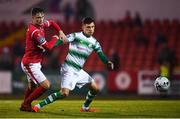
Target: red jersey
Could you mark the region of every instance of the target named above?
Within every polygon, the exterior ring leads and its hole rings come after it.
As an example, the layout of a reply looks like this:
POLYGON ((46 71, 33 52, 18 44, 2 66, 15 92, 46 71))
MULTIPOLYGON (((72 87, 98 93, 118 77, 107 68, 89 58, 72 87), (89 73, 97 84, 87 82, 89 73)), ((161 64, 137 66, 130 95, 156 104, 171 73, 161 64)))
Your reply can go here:
POLYGON ((33 23, 29 24, 26 34, 26 44, 25 53, 22 60, 23 64, 25 64, 41 62, 43 58, 43 53, 44 51, 38 46, 45 46, 47 50, 48 49, 51 49, 53 45, 54 45, 57 40, 57 38, 52 39, 50 42, 47 42, 45 39, 44 28, 47 27, 52 26, 58 31, 62 30, 61 29, 56 23, 50 20, 48 20, 44 22, 43 25, 39 26, 38 26, 31 24, 33 23))

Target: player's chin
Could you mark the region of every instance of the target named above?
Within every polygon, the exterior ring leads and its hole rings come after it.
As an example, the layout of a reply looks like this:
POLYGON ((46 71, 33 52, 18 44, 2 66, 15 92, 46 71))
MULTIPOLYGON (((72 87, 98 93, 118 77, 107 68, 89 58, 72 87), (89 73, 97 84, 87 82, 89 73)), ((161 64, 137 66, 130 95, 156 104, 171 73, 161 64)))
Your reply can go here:
POLYGON ((39 22, 38 24, 39 26, 43 25, 43 22, 39 22))
POLYGON ((89 32, 88 35, 91 36, 94 34, 91 32, 89 32))

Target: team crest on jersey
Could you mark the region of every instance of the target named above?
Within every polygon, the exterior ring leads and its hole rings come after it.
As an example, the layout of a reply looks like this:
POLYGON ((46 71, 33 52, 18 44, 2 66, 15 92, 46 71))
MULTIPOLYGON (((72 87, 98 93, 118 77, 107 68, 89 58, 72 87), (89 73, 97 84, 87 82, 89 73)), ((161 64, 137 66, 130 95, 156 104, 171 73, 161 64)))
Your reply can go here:
POLYGON ((41 37, 39 39, 39 43, 41 44, 45 42, 45 38, 41 37))
POLYGON ((76 47, 80 50, 87 50, 85 48, 78 46, 76 47))
POLYGON ((91 44, 89 44, 88 47, 92 48, 94 46, 91 44))
POLYGON ((70 38, 71 35, 70 34, 65 37, 70 38))

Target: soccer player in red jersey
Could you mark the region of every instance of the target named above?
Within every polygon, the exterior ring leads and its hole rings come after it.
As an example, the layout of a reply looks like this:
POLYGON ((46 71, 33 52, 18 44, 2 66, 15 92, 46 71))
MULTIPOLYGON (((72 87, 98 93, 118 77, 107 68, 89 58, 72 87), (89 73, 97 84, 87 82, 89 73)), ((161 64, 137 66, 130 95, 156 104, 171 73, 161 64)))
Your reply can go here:
POLYGON ((59 26, 54 21, 50 20, 44 20, 44 10, 40 8, 33 8, 31 12, 32 18, 32 23, 29 24, 26 35, 26 46, 25 53, 22 59, 21 66, 24 72, 26 73, 28 81, 28 87, 26 91, 25 92, 24 100, 20 108, 21 111, 32 111, 31 105, 32 101, 36 99, 42 95, 50 86, 50 84, 48 80, 45 76, 41 70, 41 62, 43 58, 43 52, 47 50, 48 51, 60 43, 65 42, 67 39, 65 35, 59 26), (52 37, 52 38, 49 42, 45 40, 45 36, 44 29, 45 27, 49 27, 51 26, 56 30, 59 32, 59 36, 56 35, 52 37))

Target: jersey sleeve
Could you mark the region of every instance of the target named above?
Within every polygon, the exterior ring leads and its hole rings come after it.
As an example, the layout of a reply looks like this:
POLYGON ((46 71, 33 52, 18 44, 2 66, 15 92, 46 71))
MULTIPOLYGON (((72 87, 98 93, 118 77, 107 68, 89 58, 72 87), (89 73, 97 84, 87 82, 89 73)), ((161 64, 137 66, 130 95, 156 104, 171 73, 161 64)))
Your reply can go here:
POLYGON ((46 41, 44 36, 42 36, 38 31, 34 33, 33 37, 38 44, 37 47, 41 46, 39 47, 41 47, 42 50, 42 48, 48 51, 49 51, 53 48, 54 48, 55 45, 58 39, 56 37, 52 37, 52 39, 48 42, 46 41))
POLYGON ((38 45, 42 45, 46 43, 48 41, 46 41, 44 36, 40 34, 42 33, 39 32, 39 30, 36 30, 32 32, 32 36, 38 44, 38 45))
POLYGON ((99 42, 96 41, 93 48, 94 48, 95 52, 98 52, 96 53, 101 52, 102 52, 102 49, 99 43, 99 42))
POLYGON ((107 64, 108 63, 108 59, 107 58, 103 52, 101 47, 99 43, 99 42, 96 41, 94 46, 93 47, 94 51, 98 54, 98 56, 104 64, 107 64))
POLYGON ((44 25, 44 27, 48 27, 52 26, 54 28, 58 31, 62 30, 61 29, 59 25, 52 20, 45 20, 44 25))
POLYGON ((67 35, 68 42, 71 42, 75 40, 76 34, 74 33, 70 34, 67 35))

